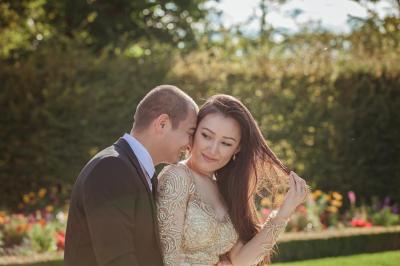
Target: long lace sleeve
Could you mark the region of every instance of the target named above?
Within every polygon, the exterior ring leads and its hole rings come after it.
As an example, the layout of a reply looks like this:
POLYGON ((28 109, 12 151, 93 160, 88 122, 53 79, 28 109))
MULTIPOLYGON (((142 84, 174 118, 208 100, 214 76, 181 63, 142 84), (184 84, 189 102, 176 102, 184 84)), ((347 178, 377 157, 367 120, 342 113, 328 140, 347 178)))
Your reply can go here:
POLYGON ((276 211, 273 211, 264 224, 261 232, 265 234, 266 235, 263 244, 261 245, 259 253, 254 262, 254 265, 256 265, 262 261, 264 257, 269 256, 279 237, 285 230, 288 221, 284 221, 276 222, 272 219, 276 216, 276 211))
POLYGON ((184 171, 174 164, 166 167, 159 175, 159 184, 157 190, 157 210, 161 247, 163 255, 164 265, 168 266, 173 265, 178 265, 180 254, 186 208, 189 195, 190 185, 189 179, 185 171, 184 171))
POLYGON ((234 265, 246 266, 253 265, 258 265, 266 256, 270 256, 271 252, 277 241, 280 234, 285 230, 288 221, 281 221, 277 222, 275 219, 276 211, 271 213, 271 214, 263 225, 263 227, 260 232, 244 245, 239 243, 232 250, 231 255, 231 259, 234 265))

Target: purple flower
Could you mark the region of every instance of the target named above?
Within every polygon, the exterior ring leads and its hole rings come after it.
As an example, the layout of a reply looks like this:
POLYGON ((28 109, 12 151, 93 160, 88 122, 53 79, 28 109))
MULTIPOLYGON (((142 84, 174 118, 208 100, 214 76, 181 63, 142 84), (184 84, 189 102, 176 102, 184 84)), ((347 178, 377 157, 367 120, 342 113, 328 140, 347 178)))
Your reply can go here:
POLYGON ((397 214, 399 214, 399 209, 397 204, 394 204, 392 207, 392 213, 397 214))
POLYGON ((349 191, 348 193, 348 197, 350 201, 351 204, 354 205, 356 201, 356 195, 354 191, 349 191))
POLYGON ((387 195, 384 199, 382 208, 389 207, 390 205, 390 199, 387 195))

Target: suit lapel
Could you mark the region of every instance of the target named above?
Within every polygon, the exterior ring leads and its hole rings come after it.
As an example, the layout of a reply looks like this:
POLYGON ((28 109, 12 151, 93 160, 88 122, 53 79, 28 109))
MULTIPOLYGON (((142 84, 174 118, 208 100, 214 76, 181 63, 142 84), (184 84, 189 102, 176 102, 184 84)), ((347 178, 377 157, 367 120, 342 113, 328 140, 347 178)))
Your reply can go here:
POLYGON ((115 144, 117 146, 121 148, 127 156, 136 169, 139 174, 139 176, 145 187, 148 193, 151 195, 151 191, 148 184, 144 172, 143 174, 143 170, 136 156, 129 145, 124 139, 120 138, 115 144))
MULTIPOLYGON (((116 142, 113 144, 121 148, 128 157, 131 162, 137 170, 138 173, 140 178, 148 193, 148 194, 152 209, 154 230, 156 235, 156 239, 159 246, 160 247, 161 247, 159 238, 158 223, 156 217, 157 215, 155 202, 144 173, 142 168, 136 156, 129 145, 124 139, 121 138, 116 142)), ((157 188, 152 188, 155 189, 157 188)))

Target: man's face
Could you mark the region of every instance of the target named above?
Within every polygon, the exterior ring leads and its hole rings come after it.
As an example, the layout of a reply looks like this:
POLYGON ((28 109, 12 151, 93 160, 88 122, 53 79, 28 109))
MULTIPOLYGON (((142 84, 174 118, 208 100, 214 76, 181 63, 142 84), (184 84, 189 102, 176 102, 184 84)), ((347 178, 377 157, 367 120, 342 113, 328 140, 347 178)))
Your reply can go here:
POLYGON ((197 117, 197 113, 194 108, 189 108, 187 116, 184 120, 179 123, 178 127, 174 129, 172 128, 166 133, 165 137, 165 141, 163 146, 164 162, 169 163, 177 163, 180 158, 182 153, 184 153, 191 144, 194 132, 196 127, 197 117))

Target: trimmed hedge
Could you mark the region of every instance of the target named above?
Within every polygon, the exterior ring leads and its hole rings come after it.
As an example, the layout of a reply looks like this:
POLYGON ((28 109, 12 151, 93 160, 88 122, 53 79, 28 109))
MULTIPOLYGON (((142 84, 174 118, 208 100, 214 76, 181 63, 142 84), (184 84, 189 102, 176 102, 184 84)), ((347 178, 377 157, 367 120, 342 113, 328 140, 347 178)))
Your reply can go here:
POLYGON ((149 89, 161 83, 175 84, 189 93, 200 104, 210 95, 217 93, 231 94, 242 100, 250 110, 258 122, 271 147, 287 166, 299 173, 313 186, 325 191, 334 190, 344 193, 353 189, 357 194, 359 203, 364 196, 368 201, 374 196, 389 197, 395 201, 400 202, 400 133, 400 81, 399 52, 390 50, 392 54, 381 53, 378 58, 357 58, 347 53, 343 62, 334 59, 326 54, 318 55, 320 45, 311 45, 287 58, 268 50, 257 50, 244 57, 226 56, 226 50, 222 48, 177 55, 173 50, 152 51, 151 55, 141 58, 130 58, 96 55, 76 44, 54 45, 39 48, 34 54, 16 63, 0 62, 0 114, 0 185, 0 207, 15 210, 20 202, 22 194, 37 191, 39 187, 59 184, 71 186, 82 167, 98 151, 108 146, 131 128, 132 116, 138 102, 149 89))
POLYGON ((377 252, 393 250, 400 250, 400 225, 394 227, 384 228, 364 229, 351 231, 351 229, 346 229, 341 232, 325 232, 317 234, 312 234, 308 238, 306 233, 295 238, 286 233, 278 245, 278 251, 272 261, 279 262, 294 261, 327 257, 343 256, 356 254, 377 252))

